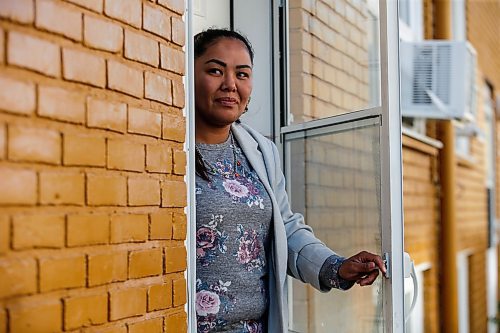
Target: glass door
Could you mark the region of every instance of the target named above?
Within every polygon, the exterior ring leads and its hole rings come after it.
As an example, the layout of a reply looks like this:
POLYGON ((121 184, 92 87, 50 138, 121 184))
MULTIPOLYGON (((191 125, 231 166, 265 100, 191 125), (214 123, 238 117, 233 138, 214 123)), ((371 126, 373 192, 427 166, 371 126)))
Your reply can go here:
POLYGON ((303 214, 307 224, 311 225, 317 236, 336 252, 347 257, 364 250, 384 255, 388 258, 390 278, 377 280, 372 287, 354 287, 346 292, 336 291, 322 293, 293 279, 289 279, 289 292, 290 332, 312 333, 329 332, 400 332, 404 330, 403 307, 404 291, 402 271, 403 235, 401 175, 401 131, 399 105, 397 2, 379 0, 337 0, 332 2, 316 1, 291 1, 286 3, 287 20, 283 30, 287 32, 287 110, 280 131, 287 186, 293 210, 303 214))

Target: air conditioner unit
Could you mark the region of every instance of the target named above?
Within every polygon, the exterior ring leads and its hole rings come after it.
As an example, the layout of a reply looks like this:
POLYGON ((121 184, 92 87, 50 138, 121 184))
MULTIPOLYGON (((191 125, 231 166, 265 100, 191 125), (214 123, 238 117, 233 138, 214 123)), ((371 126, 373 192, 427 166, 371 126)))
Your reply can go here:
POLYGON ((439 119, 465 119, 472 120, 475 116, 475 87, 476 65, 476 53, 472 46, 466 41, 426 40, 428 41, 410 42, 401 41, 400 48, 401 78, 401 107, 403 116, 439 119))

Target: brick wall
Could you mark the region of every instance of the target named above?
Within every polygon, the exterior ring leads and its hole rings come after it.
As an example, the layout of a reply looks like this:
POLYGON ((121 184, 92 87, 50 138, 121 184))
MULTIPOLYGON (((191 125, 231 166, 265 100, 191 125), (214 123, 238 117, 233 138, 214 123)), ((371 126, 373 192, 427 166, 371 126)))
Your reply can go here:
POLYGON ((182 20, 184 1, 166 0, 149 1, 143 0, 0 0, 0 281, 0 332, 186 332, 186 283, 184 276, 186 257, 184 242, 186 235, 186 187, 183 179, 186 161, 183 145, 185 134, 183 77, 184 73, 184 24, 182 20))
POLYGON ((489 80, 494 87, 497 95, 500 94, 500 59, 497 55, 500 54, 500 44, 497 39, 500 33, 500 29, 497 23, 497 19, 500 12, 500 3, 497 1, 483 1, 467 0, 467 37, 477 51, 478 63, 484 74, 484 77, 489 80))
POLYGON ((376 86, 377 82, 370 82, 370 52, 369 48, 373 42, 373 18, 366 7, 366 1, 339 0, 335 1, 303 1, 296 0, 290 2, 290 70, 291 90, 296 93, 291 95, 291 112, 296 122, 301 122, 333 115, 368 107, 370 103, 370 84, 376 86))
POLYGON ((439 332, 439 286, 438 282, 439 266, 439 209, 438 176, 438 149, 407 136, 403 136, 403 148, 402 152, 403 162, 403 181, 404 239, 405 251, 409 253, 416 265, 423 264, 429 264, 430 268, 423 273, 424 303, 424 318, 425 332, 439 332))

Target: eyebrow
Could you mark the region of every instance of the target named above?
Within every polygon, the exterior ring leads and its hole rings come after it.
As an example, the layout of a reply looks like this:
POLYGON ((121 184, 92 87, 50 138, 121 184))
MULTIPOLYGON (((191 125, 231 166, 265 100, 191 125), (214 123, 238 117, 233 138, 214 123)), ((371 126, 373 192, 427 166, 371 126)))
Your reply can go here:
MULTIPOLYGON (((211 63, 215 63, 221 66, 222 67, 227 67, 227 64, 224 62, 220 60, 216 59, 211 59, 207 61, 206 60, 205 64, 211 63)), ((246 68, 251 69, 253 68, 249 65, 244 64, 242 65, 237 65, 236 68, 240 69, 242 68, 246 68)))

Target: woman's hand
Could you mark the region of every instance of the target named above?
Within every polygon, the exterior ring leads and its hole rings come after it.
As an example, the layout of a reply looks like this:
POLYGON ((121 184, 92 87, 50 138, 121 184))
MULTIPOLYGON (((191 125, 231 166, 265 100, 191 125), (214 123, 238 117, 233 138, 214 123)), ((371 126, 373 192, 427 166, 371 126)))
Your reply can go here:
POLYGON ((385 276, 386 272, 386 269, 383 261, 380 256, 364 251, 363 251, 345 260, 340 267, 338 273, 341 278, 348 281, 354 281, 361 286, 371 285, 375 280, 379 274, 379 269, 385 276))

